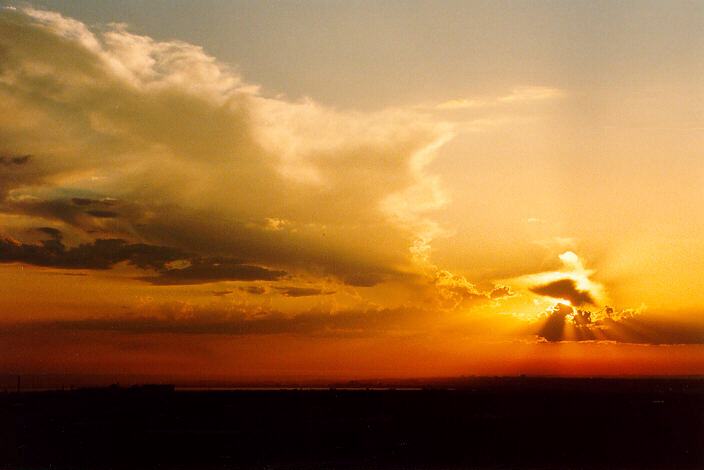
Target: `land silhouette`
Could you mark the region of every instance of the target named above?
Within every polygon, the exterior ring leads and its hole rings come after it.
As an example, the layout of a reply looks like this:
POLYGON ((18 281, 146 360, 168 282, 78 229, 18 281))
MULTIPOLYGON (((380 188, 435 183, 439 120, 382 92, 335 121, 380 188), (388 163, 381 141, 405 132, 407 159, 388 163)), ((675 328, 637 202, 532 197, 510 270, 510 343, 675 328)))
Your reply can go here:
POLYGON ((326 468, 626 468, 704 468, 704 378, 566 378, 524 377, 492 378, 468 377, 455 379, 339 382, 325 387, 275 387, 214 389, 202 388, 178 388, 166 384, 122 387, 115 386, 46 391, 0 393, 0 469, 95 469, 326 468))

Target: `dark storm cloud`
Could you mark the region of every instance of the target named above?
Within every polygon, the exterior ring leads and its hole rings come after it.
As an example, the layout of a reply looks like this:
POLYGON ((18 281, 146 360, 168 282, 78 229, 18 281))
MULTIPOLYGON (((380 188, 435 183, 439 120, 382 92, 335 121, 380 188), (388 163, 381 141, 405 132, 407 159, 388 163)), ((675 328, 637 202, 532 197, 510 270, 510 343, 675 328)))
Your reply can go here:
POLYGON ((90 199, 83 197, 73 197, 72 199, 71 197, 71 202, 78 206, 88 206, 96 202, 94 199, 90 199))
MULTIPOLYGON (((37 173, 42 173, 35 165, 30 165, 30 161, 32 161, 34 157, 28 154, 13 154, 0 154, 0 203, 10 189, 17 186, 40 179, 37 173)), ((4 145, 3 138, 3 129, 0 127, 0 146, 4 145)), ((0 90, 0 99, 2 99, 1 94, 0 90)))
POLYGON ((40 227, 39 231, 52 237, 37 244, 28 244, 9 239, 0 239, 0 263, 21 262, 38 266, 68 269, 87 269, 102 270, 109 269, 119 262, 126 262, 141 269, 150 269, 158 272, 158 276, 144 276, 139 279, 158 285, 198 284, 224 280, 277 280, 287 273, 246 264, 229 258, 205 258, 195 257, 173 248, 139 243, 130 243, 120 239, 100 239, 68 248, 62 242, 62 235, 59 230, 48 227, 40 227), (185 262, 185 267, 179 270, 169 263, 180 261, 185 262))
POLYGON ((55 228, 49 227, 40 227, 36 229, 36 230, 47 235, 56 240, 61 240, 63 236, 63 235, 61 231, 55 228))
MULTIPOLYGON (((147 239, 154 245, 177 247, 185 253, 198 254, 202 259, 216 258, 223 255, 227 258, 254 260, 262 264, 296 264, 305 265, 312 270, 328 272, 347 284, 359 287, 371 287, 399 274, 392 270, 357 259, 353 256, 333 249, 319 250, 290 234, 262 230, 237 221, 225 220, 211 212, 181 214, 178 208, 170 207, 168 211, 160 207, 147 207, 125 201, 108 198, 76 197, 71 198, 39 199, 32 198, 0 202, 0 212, 37 217, 64 223, 88 233, 108 233, 117 238, 125 236, 147 239), (119 204, 120 212, 105 209, 101 206, 114 206, 119 204), (217 228, 204 232, 201 227, 204 223, 217 228), (159 212, 159 220, 154 220, 145 214, 159 212), (326 266, 332 256, 337 260, 333 267, 326 266), (112 224, 105 228, 103 222, 112 224)), ((197 278, 197 269, 207 267, 199 266, 179 274, 173 274, 172 283, 166 278, 154 282, 164 284, 188 284, 187 277, 197 278)), ((213 267, 213 276, 204 276, 214 280, 227 278, 224 267, 213 267)), ((232 279, 250 280, 245 268, 241 268, 241 273, 232 279)), ((259 279, 272 280, 282 276, 254 276, 259 279)))
POLYGON ((109 198, 95 199, 83 197, 72 197, 71 202, 75 205, 80 206, 101 205, 110 206, 114 205, 117 201, 115 199, 109 198))
POLYGON ((20 166, 26 164, 30 159, 32 155, 21 155, 17 156, 0 156, 0 165, 9 166, 20 166))
POLYGON ((89 225, 86 222, 87 216, 83 211, 82 207, 68 200, 60 199, 35 199, 30 199, 15 201, 5 201, 0 207, 4 212, 37 217, 64 222, 71 225, 81 228, 85 228, 89 225))
POLYGON ((164 245, 182 247, 188 251, 210 256, 227 254, 249 260, 255 260, 259 263, 288 266, 293 265, 303 266, 312 272, 330 274, 346 284, 361 287, 371 287, 391 278, 398 278, 402 275, 395 269, 374 263, 364 257, 364 253, 349 253, 323 244, 313 245, 296 232, 268 231, 238 221, 225 218, 212 211, 181 213, 177 207, 167 211, 161 211, 157 219, 150 219, 148 224, 136 227, 138 235, 164 245), (203 226, 210 226, 212 230, 203 230, 203 226))
POLYGON ((190 259, 190 265, 180 269, 171 269, 161 271, 159 276, 153 277, 141 277, 140 279, 156 285, 182 285, 201 284, 210 282, 232 280, 248 281, 263 280, 278 280, 287 274, 283 271, 271 270, 253 265, 243 264, 239 261, 222 258, 190 259))
POLYGON ((323 295, 330 295, 335 293, 332 291, 323 291, 322 289, 314 288, 299 287, 289 286, 275 288, 283 295, 289 297, 301 297, 323 295))
POLYGON ((574 280, 566 278, 567 279, 562 279, 546 284, 529 288, 533 292, 545 296, 561 299, 569 300, 573 305, 578 306, 586 304, 594 304, 594 300, 589 292, 578 289, 574 280))
POLYGON ((86 213, 94 217, 99 218, 114 218, 118 217, 119 214, 113 211, 99 210, 88 210, 90 211, 86 211, 86 213))
POLYGON ((71 269, 92 269, 101 270, 108 269, 117 263, 125 261, 143 269, 152 268, 156 269, 163 268, 166 262, 182 257, 179 252, 166 247, 160 247, 141 244, 130 244, 123 240, 117 239, 98 239, 91 243, 82 244, 68 249, 61 241, 60 232, 52 234, 52 239, 42 241, 38 244, 27 244, 8 239, 0 240, 0 262, 21 262, 38 266, 71 269))
POLYGON ((71 199, 72 203, 79 206, 85 206, 93 204, 97 202, 97 201, 92 199, 86 198, 75 197, 71 199))

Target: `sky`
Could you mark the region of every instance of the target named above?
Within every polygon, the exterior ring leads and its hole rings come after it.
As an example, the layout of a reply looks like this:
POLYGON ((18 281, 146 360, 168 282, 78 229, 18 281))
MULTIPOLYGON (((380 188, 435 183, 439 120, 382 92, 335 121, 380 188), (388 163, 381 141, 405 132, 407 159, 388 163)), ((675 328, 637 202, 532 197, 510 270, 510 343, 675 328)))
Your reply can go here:
POLYGON ((532 374, 585 375, 704 375, 704 21, 702 2, 317 2, 118 2, 52 1, 21 3, 2 1, 0 21, 0 373, 141 375, 191 379, 278 380, 383 378, 532 374))

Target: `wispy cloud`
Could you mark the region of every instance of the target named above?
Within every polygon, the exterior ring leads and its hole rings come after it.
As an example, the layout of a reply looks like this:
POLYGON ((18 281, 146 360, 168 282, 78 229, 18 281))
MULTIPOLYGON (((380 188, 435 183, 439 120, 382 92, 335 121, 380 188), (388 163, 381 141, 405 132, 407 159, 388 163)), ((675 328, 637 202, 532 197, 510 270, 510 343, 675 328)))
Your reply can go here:
POLYGON ((520 86, 514 88, 508 93, 504 95, 491 97, 461 98, 449 100, 435 105, 434 108, 440 110, 450 110, 473 109, 490 108, 510 104, 517 104, 532 103, 553 100, 564 97, 566 95, 565 91, 557 88, 545 86, 520 86))

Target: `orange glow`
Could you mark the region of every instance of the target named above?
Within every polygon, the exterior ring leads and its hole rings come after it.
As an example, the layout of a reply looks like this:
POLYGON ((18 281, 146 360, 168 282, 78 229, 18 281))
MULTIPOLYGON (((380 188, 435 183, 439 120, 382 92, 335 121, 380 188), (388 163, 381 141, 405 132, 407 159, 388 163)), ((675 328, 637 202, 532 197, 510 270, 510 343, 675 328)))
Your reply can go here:
MULTIPOLYGON (((442 54, 422 55, 432 44, 406 51, 405 30, 398 61, 379 60, 370 68, 382 77, 352 99, 359 64, 347 62, 345 79, 336 86, 312 80, 327 75, 315 57, 285 53, 291 89, 274 90, 266 58, 283 52, 256 49, 281 41, 252 38, 251 62, 240 67, 205 50, 225 55, 234 36, 203 48, 170 34, 110 21, 94 28, 92 21, 30 7, 0 8, 0 336, 0 373, 95 373, 228 378, 337 378, 531 374, 704 374, 704 295, 700 285, 704 264, 704 135, 700 121, 704 88, 691 67, 694 52, 677 49, 657 74, 618 50, 619 63, 602 64, 605 78, 583 64, 609 59, 593 52, 608 45, 587 43, 582 54, 542 55, 560 42, 551 37, 518 71, 512 49, 487 40, 471 48, 493 54, 494 60, 469 58, 464 49, 454 62, 442 54), (417 88, 401 92, 418 70, 421 63, 432 71, 417 88), (482 67, 496 59, 496 69, 460 73, 463 59, 482 67), (316 82, 305 94, 295 86, 316 82)), ((353 52, 347 42, 336 44, 340 62, 379 52, 371 38, 353 52)), ((660 65, 661 55, 639 48, 633 54, 645 54, 660 65)))

